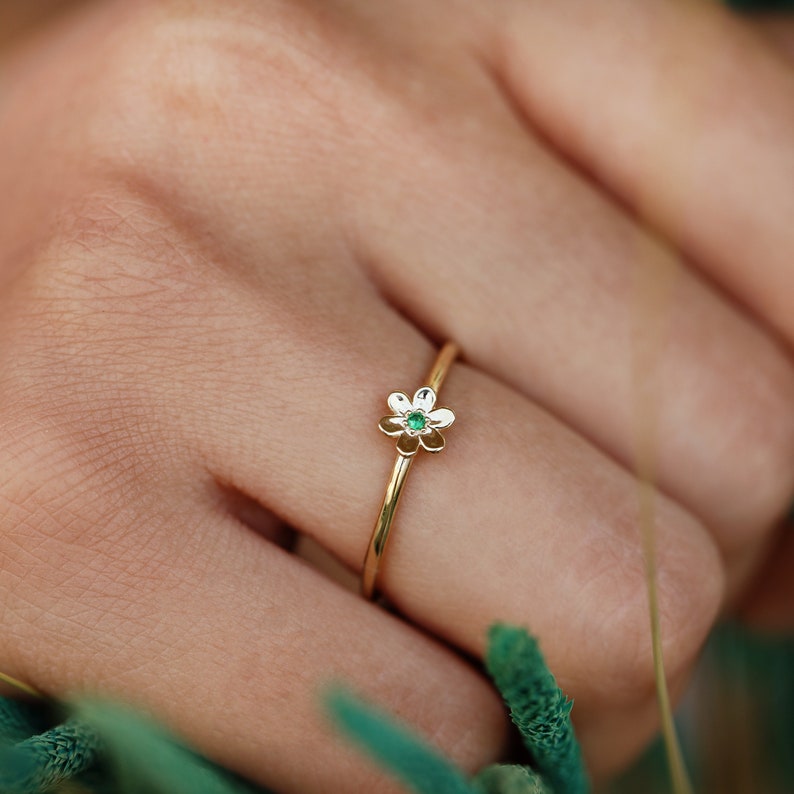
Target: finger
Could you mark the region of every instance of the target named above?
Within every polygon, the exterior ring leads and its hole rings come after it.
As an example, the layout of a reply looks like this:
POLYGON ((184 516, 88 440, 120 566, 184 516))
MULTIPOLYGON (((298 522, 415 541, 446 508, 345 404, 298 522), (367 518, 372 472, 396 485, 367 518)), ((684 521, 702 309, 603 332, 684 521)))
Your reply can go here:
MULTIPOLYGON (((637 758, 659 734, 659 708, 657 692, 649 694, 643 703, 624 709, 615 708, 606 710, 598 718, 591 720, 577 720, 577 734, 586 738, 588 750, 592 757, 598 759, 598 764, 607 779, 626 769, 626 758, 637 758)), ((683 670, 667 683, 672 701, 677 703, 684 693, 691 676, 691 669, 683 670)))
MULTIPOLYGON (((68 254, 75 259, 91 239, 91 260, 116 263, 112 285, 75 261, 46 297, 73 318, 56 336, 46 323, 36 344, 47 361, 68 359, 68 366, 36 368, 55 382, 42 388, 79 428, 87 410, 109 434, 119 423, 119 412, 65 397, 58 376, 74 379, 75 395, 115 395, 133 417, 140 406, 152 406, 159 420, 141 415, 148 446, 163 436, 165 447, 186 447, 218 481, 259 501, 282 520, 314 538, 352 569, 359 571, 395 452, 395 440, 377 430, 390 392, 414 391, 432 358, 433 348, 408 322, 386 306, 363 274, 353 270, 341 277, 327 244, 322 267, 307 271, 275 261, 272 273, 290 275, 265 290, 251 289, 250 281, 225 265, 213 243, 203 254, 139 202, 134 210, 104 212, 118 235, 120 214, 146 230, 147 246, 118 245, 107 233, 87 236, 88 216, 83 217, 79 241, 68 254), (71 340, 92 338, 90 349, 71 340)), ((471 654, 482 655, 486 629, 498 619, 526 625, 536 634, 564 690, 575 698, 586 751, 603 725, 647 707, 655 688, 648 633, 646 590, 634 477, 548 413, 500 383, 462 364, 453 367, 441 399, 458 413, 440 457, 418 459, 403 498, 381 577, 382 588, 404 616, 471 654)), ((665 652, 670 675, 685 675, 722 601, 723 570, 714 542, 699 520, 661 496, 656 529, 665 652)), ((637 750, 637 736, 624 728, 611 755, 587 753, 595 775, 610 770, 637 750)), ((116 443, 137 433, 126 423, 110 435, 116 443)))
POLYGON ((658 441, 654 448, 659 486, 707 523, 727 555, 745 554, 779 518, 794 491, 794 428, 790 407, 794 398, 794 366, 773 340, 684 263, 523 129, 504 106, 495 107, 484 98, 481 102, 491 127, 463 136, 451 121, 444 148, 426 156, 426 175, 412 191, 387 175, 405 172, 420 143, 406 126, 393 147, 381 150, 369 179, 362 181, 349 235, 384 295, 406 315, 437 338, 452 337, 461 343, 470 362, 540 403, 629 468, 636 464, 639 428, 636 416, 647 417, 658 441), (648 344, 646 382, 639 380, 637 355, 648 344))
MULTIPOLYGON (((145 217, 123 204, 114 204, 92 228, 89 215, 78 219, 79 235, 59 240, 3 294, 0 315, 0 424, 0 592, 3 626, 0 667, 54 696, 98 691, 145 707, 198 746, 208 756, 281 791, 330 791, 349 783, 351 790, 393 790, 333 737, 317 706, 318 687, 337 678, 405 720, 469 770, 496 758, 504 736, 505 718, 499 699, 487 682, 450 650, 326 580, 228 515, 230 509, 267 533, 279 523, 216 484, 196 450, 193 408, 222 392, 221 403, 235 411, 244 406, 239 382, 226 381, 211 359, 217 354, 229 364, 232 349, 209 351, 225 337, 247 339, 260 356, 264 339, 243 330, 248 319, 218 297, 238 294, 225 288, 226 274, 205 280, 205 262, 172 258, 184 243, 159 216, 152 237, 132 239, 130 229, 145 217)), ((237 359, 231 369, 253 375, 252 360, 237 359)), ((267 388, 269 405, 277 407, 282 388, 267 388)), ((286 311, 280 317, 294 333, 296 315, 286 311)), ((344 291, 347 280, 328 273, 328 279, 344 291)), ((273 294, 274 311, 288 301, 273 294)), ((275 313, 272 334, 281 333, 275 313)))
POLYGON ((451 652, 409 626, 342 589, 227 516, 212 482, 201 488, 166 489, 116 506, 93 497, 99 483, 75 477, 57 444, 30 433, 24 455, 17 446, 17 462, 28 457, 38 462, 30 471, 41 471, 42 454, 62 461, 45 485, 19 470, 3 484, 2 523, 3 665, 41 690, 60 697, 87 693, 119 698, 155 715, 213 760, 281 792, 399 791, 332 730, 320 708, 322 688, 340 681, 414 727, 424 737, 470 771, 496 759, 505 738, 505 717, 498 697, 485 680, 451 652))
MULTIPOLYGON (((331 244, 291 258, 283 249, 266 248, 280 269, 248 269, 244 290, 230 288, 225 279, 209 284, 196 277, 229 259, 231 250, 242 259, 253 254, 238 242, 221 246, 222 235, 198 234, 207 248, 177 241, 158 248, 152 242, 169 223, 148 224, 138 204, 130 215, 147 228, 143 280, 123 277, 113 283, 113 295, 98 278, 79 280, 80 306, 89 308, 93 353, 118 366, 101 375, 104 385, 124 383, 129 371, 159 373, 149 384, 179 438, 189 438, 216 474, 277 509, 279 514, 318 537, 351 565, 358 565, 369 535, 368 505, 381 499, 372 468, 373 439, 360 443, 359 405, 375 384, 384 396, 395 387, 381 363, 407 379, 419 360, 430 356, 428 344, 375 298, 370 284, 331 277, 332 268, 302 269, 298 262, 332 263, 339 250, 331 244), (120 357, 117 325, 107 318, 121 318, 137 332, 120 357), (266 276, 271 287, 289 285, 289 293, 251 290, 252 272, 266 276), (168 288, 141 291, 141 285, 162 285, 164 263, 168 288), (176 302, 160 298, 177 293, 176 302)), ((459 490, 436 487, 415 505, 430 505, 429 495, 444 499, 438 538, 405 562, 397 564, 393 545, 385 572, 385 587, 420 624, 441 629, 459 645, 481 652, 481 629, 495 617, 513 616, 540 627, 568 682, 589 701, 591 715, 617 695, 618 706, 644 701, 654 685, 647 661, 644 577, 636 541, 633 478, 517 394, 465 369, 461 402, 475 420, 470 429, 471 468, 451 469, 459 490), (505 535, 490 546, 483 543, 483 527, 494 532, 505 525, 505 535), (486 497, 506 491, 522 495, 508 505, 486 497), (483 599, 474 580, 497 582, 483 599), (480 497, 472 510, 466 501, 474 485, 480 497), (530 539, 531 554, 515 559, 530 539), (455 531, 461 544, 448 551, 455 531), (495 419, 509 417, 509 429, 495 419), (458 571, 472 572, 463 582, 458 571)), ((714 547, 698 522, 663 500, 660 530, 665 549, 661 562, 668 643, 672 669, 684 667, 718 602, 722 574, 714 547), (697 578, 688 565, 698 562, 697 578)), ((401 515, 401 527, 427 528, 431 514, 401 515)), ((90 224, 84 224, 78 241, 85 245, 90 224)))
MULTIPOLYGON (((577 714, 594 728, 599 713, 645 705, 654 688, 634 477, 526 399, 464 365, 457 365, 444 388, 442 400, 459 414, 441 457, 418 459, 404 495, 380 584, 402 614, 468 652, 482 655, 486 627, 500 619, 526 625, 542 639, 544 650, 564 689, 576 698, 577 714)), ((251 333, 225 342, 222 360, 212 355, 207 367, 221 376, 204 384, 201 404, 191 402, 187 412, 200 430, 195 442, 216 477, 259 499, 294 526, 311 535, 352 569, 359 570, 396 450, 395 441, 376 429, 390 391, 416 389, 433 352, 420 336, 372 295, 347 302, 359 309, 341 325, 336 317, 317 328, 316 343, 309 352, 288 327, 280 329, 277 348, 260 341, 273 317, 263 310, 262 296, 239 296, 235 314, 251 333), (254 384, 266 366, 272 391, 264 395, 254 384), (242 370, 225 362, 250 360, 260 355, 260 365, 242 370), (247 395, 246 400, 228 400, 229 393, 247 395)), ((713 541, 698 521, 661 496, 657 530, 666 650, 671 675, 686 669, 697 651, 721 602, 723 572, 713 541)), ((625 746, 607 761, 625 760, 625 746)), ((597 773, 605 761, 590 757, 597 773)))
MULTIPOLYGON (((147 170, 180 187, 186 206, 204 208, 196 221, 218 230, 235 228, 235 249, 243 236, 259 254, 272 238, 259 224, 240 223, 238 217, 266 217, 287 231, 295 222, 283 209, 309 206, 317 228, 288 234, 293 259, 320 261, 335 233, 324 224, 344 211, 348 235, 364 260, 371 261, 380 287, 415 321, 439 335, 450 334, 463 343, 473 362, 524 391, 629 466, 634 465, 635 441, 630 421, 636 402, 631 376, 632 339, 644 329, 632 327, 632 311, 643 320, 633 283, 639 257, 646 268, 664 271, 674 265, 669 254, 642 235, 612 207, 531 142, 506 111, 475 63, 444 72, 440 87, 457 86, 442 97, 432 94, 435 111, 427 118, 384 91, 358 92, 360 75, 340 74, 356 84, 356 105, 339 98, 345 117, 372 137, 351 136, 352 148, 339 147, 331 124, 327 131, 346 178, 333 192, 334 210, 327 208, 328 196, 314 193, 323 179, 295 194, 287 161, 249 154, 249 144, 218 136, 230 150, 242 152, 237 164, 222 156, 223 170, 192 166, 184 153, 147 159, 147 170), (426 176, 409 182, 394 175, 411 173, 419 150, 426 176), (279 187, 275 205, 258 189, 264 179, 279 187), (473 106, 480 108, 483 124, 466 124, 473 106), (192 183, 210 179, 211 192, 192 183), (523 293, 533 295, 530 317, 523 293)), ((793 489, 794 432, 789 407, 794 396, 794 372, 777 347, 693 277, 680 273, 668 303, 651 312, 650 325, 661 315, 672 335, 659 362, 660 485, 713 528, 727 553, 751 544, 776 520, 793 489), (752 375, 731 361, 753 361, 752 375)), ((250 127, 265 128, 273 111, 274 98, 247 105, 250 127)), ((218 58, 218 79, 226 79, 252 62, 223 59, 218 58)), ((380 75, 382 57, 365 49, 356 64, 380 75)), ((288 112, 283 122, 297 140, 303 140, 302 118, 288 112)), ((197 118, 214 130, 218 113, 207 108, 197 118)), ((326 170, 325 148, 315 152, 313 143, 306 150, 326 170)), ((177 115, 189 138, 195 125, 177 115)), ((328 112, 305 97, 322 119, 328 112)), ((180 73, 180 92, 191 86, 180 73)), ((273 73, 276 86, 285 76, 273 73)))
MULTIPOLYGON (((415 94, 393 94, 381 48, 362 48, 353 71, 340 64, 339 80, 356 88, 336 99, 358 134, 339 128, 337 116, 307 133, 305 118, 327 118, 329 109, 313 94, 299 91, 305 114, 282 100, 296 97, 295 72, 312 68, 268 29, 256 32, 268 45, 238 53, 234 26, 208 41, 206 20, 200 14, 188 22, 168 18, 117 20, 105 37, 141 27, 132 53, 128 39, 113 40, 112 96, 100 103, 99 126, 117 124, 104 116, 131 72, 152 84, 132 115, 142 130, 124 150, 131 181, 150 195, 166 185, 169 199, 190 208, 183 222, 215 230, 230 260, 244 261, 244 250, 259 252, 239 269, 269 280, 263 252, 276 238, 289 261, 316 262, 329 256, 328 240, 335 240, 335 261, 351 265, 348 244, 353 240, 360 256, 371 259, 379 286, 420 325, 461 340, 473 362, 525 392, 630 467, 636 446, 630 421, 635 405, 629 362, 636 329, 630 327, 638 247, 663 271, 671 261, 613 209, 529 140, 475 63, 462 59, 459 31, 452 38, 458 56, 437 73, 440 90, 419 101, 415 94), (295 180, 293 159, 273 156, 277 146, 255 145, 239 130, 270 129, 275 114, 279 119, 277 134, 306 148, 302 159, 318 179, 295 180), (233 106, 244 115, 230 132, 216 102, 240 89, 234 76, 266 69, 268 94, 233 106), (169 29, 186 53, 174 63, 172 50, 158 51, 157 63, 141 62, 137 41, 151 35, 154 24, 160 41, 169 29), (212 92, 184 64, 193 59, 216 64, 212 92), (288 72, 260 62, 262 51, 283 52, 298 60, 288 72), (394 175, 412 173, 418 151, 425 165, 425 178, 407 180, 394 175), (191 146, 171 147, 176 128, 184 141, 200 141, 201 156, 191 146), (348 239, 340 242, 333 224, 343 215, 348 239), (294 219, 303 212, 314 219, 310 230, 294 219), (472 106, 480 108, 482 123, 470 124, 472 106), (361 84, 362 73, 381 75, 374 83, 361 84), (330 169, 326 146, 333 146, 335 168, 330 169), (530 312, 522 294, 531 294, 530 312)), ((659 356, 660 484, 714 529, 728 552, 752 541, 777 517, 791 490, 794 431, 789 420, 794 377, 781 352, 695 280, 684 274, 676 278, 673 297, 653 315, 667 315, 672 337, 666 357, 659 356), (752 375, 731 361, 753 362, 752 375)), ((385 13, 372 35, 392 45, 406 32, 385 13)), ((98 99, 70 89, 59 93, 92 108, 98 99)), ((353 22, 355 14, 334 19, 332 27, 353 22)), ((410 34, 433 27, 419 19, 410 34)), ((24 153, 14 152, 13 162, 26 162, 24 153)), ((118 5, 115 13, 130 14, 128 6, 118 5)))
POLYGON ((680 246, 717 281, 794 343, 794 315, 791 311, 793 230, 790 219, 794 210, 794 150, 790 145, 794 131, 794 72, 755 33, 718 4, 687 1, 636 3, 627 0, 596 6, 583 2, 547 5, 508 0, 490 50, 491 61, 518 104, 558 146, 680 246))

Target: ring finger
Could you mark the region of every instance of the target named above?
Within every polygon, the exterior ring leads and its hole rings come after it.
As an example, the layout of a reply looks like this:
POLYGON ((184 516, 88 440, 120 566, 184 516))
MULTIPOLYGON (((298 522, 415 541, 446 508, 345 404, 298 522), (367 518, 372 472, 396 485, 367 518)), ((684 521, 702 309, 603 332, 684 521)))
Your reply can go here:
MULTIPOLYGON (((523 395, 460 363, 450 374, 441 400, 459 412, 441 459, 417 460, 379 584, 403 614, 470 653, 482 654, 487 627, 497 619, 526 624, 540 636, 553 669, 575 700, 586 746, 614 711, 647 710, 654 687, 647 641, 647 610, 634 477, 523 395)), ((314 330, 308 348, 304 332, 276 322, 266 296, 243 290, 234 298, 236 324, 247 330, 223 332, 206 367, 213 374, 185 409, 202 457, 216 477, 258 500, 292 525, 316 539, 352 569, 360 569, 395 448, 376 428, 392 390, 414 391, 432 358, 432 346, 361 280, 346 295, 346 305, 357 307, 344 315, 313 312, 314 330)), ((659 569, 668 662, 673 676, 685 672, 720 606, 723 570, 712 537, 694 517, 662 496, 658 506, 659 569)), ((592 760, 598 773, 624 760, 646 738, 634 730, 613 753, 592 760)), ((338 283, 317 272, 315 286, 325 302, 341 303, 338 283)))

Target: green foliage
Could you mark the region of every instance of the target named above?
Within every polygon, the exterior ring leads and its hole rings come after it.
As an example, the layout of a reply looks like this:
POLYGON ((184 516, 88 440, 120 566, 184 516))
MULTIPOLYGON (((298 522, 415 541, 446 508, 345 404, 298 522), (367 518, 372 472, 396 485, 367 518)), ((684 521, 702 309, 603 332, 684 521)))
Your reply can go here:
MULTIPOLYGON (((0 794, 208 794, 266 794, 184 747, 162 729, 125 708, 87 702, 67 707, 45 702, 33 703, 0 698, 0 794)), ((491 628, 486 661, 536 766, 492 765, 470 779, 457 767, 388 716, 343 690, 335 690, 324 699, 330 715, 343 733, 416 794, 568 794, 586 788, 580 757, 569 721, 570 703, 556 686, 534 640, 522 629, 502 625, 491 628)), ((704 662, 707 681, 714 692, 705 701, 709 734, 718 726, 736 742, 746 741, 747 731, 730 731, 732 723, 754 725, 762 755, 752 755, 754 776, 771 784, 756 790, 794 791, 794 764, 790 750, 794 742, 794 639, 763 640, 735 627, 724 627, 711 639, 704 662), (724 711, 729 700, 735 705, 724 711)), ((668 791, 659 745, 653 759, 610 788, 611 792, 668 791)), ((733 756, 754 754, 753 748, 733 746, 717 756, 720 771, 733 756)), ((698 777, 707 790, 714 790, 715 775, 702 765, 698 777)), ((690 727, 685 733, 698 756, 707 756, 690 727)))
POLYGON ((41 702, 32 703, 22 700, 16 700, 9 698, 0 698, 0 743, 15 743, 23 741, 32 735, 40 734, 52 725, 52 720, 49 714, 49 709, 43 708, 41 702))
POLYGON ((335 687, 327 693, 325 700, 327 708, 337 727, 411 790, 417 794, 479 794, 478 790, 469 785, 462 772, 450 762, 407 729, 395 722, 381 711, 360 701, 343 688, 335 687))
POLYGON ((344 688, 335 686, 326 696, 325 705, 336 726, 384 768, 389 771, 414 794, 554 794, 537 773, 525 766, 495 764, 484 769, 469 782, 461 770, 405 727, 395 722, 389 715, 357 698, 344 688))
POLYGON ((63 723, 32 736, 30 731, 47 722, 50 704, 28 704, 0 698, 0 763, 0 793, 5 794, 43 794, 48 791, 66 794, 220 794, 269 794, 263 790, 254 788, 180 744, 165 731, 127 708, 102 703, 83 701, 65 707, 71 716, 63 723))
POLYGON ((118 794, 138 794, 144 790, 148 794, 252 794, 267 794, 264 790, 252 787, 178 742, 160 727, 127 708, 94 702, 83 702, 75 706, 75 715, 100 736, 107 749, 108 762, 117 785, 118 794))
POLYGON ((474 780, 475 786, 485 794, 552 794, 551 790, 546 786, 541 777, 528 767, 516 765, 505 765, 495 764, 487 767, 479 772, 474 780))
MULTIPOLYGON (((49 791, 68 794, 265 794, 181 745, 162 729, 126 709, 105 704, 81 703, 65 709, 49 703, 31 703, 0 698, 0 794, 42 794, 49 791)), ((456 766, 382 712, 338 688, 327 697, 325 703, 338 727, 385 769, 404 782, 408 790, 421 794, 560 794, 586 790, 587 785, 569 719, 571 704, 556 686, 535 642, 523 629, 502 625, 491 628, 486 662, 534 761, 535 771, 525 766, 492 765, 470 780, 456 766)), ((724 627, 713 636, 704 662, 716 701, 705 700, 710 723, 729 729, 732 722, 755 724, 763 756, 753 756, 755 777, 770 781, 773 790, 794 791, 794 763, 789 749, 794 743, 794 640, 762 640, 734 627, 724 627), (728 701, 735 702, 731 711, 724 713, 728 701)), ((667 791, 658 744, 653 763, 648 762, 609 790, 614 792, 667 791)), ((701 766, 698 777, 707 788, 714 782, 714 773, 701 766)), ((754 752, 749 748, 736 746, 727 750, 729 758, 754 752)), ((736 742, 746 734, 735 730, 736 742)), ((689 729, 690 744, 696 738, 689 729)))
MULTIPOLYGON (((733 624, 718 627, 709 640, 697 674, 694 691, 681 720, 682 734, 697 790, 727 794, 794 792, 794 637, 764 637, 733 624)), ((664 749, 657 741, 634 766, 604 790, 604 794, 668 794, 669 786, 665 772, 664 749)))
POLYGON ((490 629, 486 662, 488 670, 502 694, 523 740, 535 763, 537 771, 519 765, 496 765, 486 768, 472 781, 466 781, 463 773, 403 727, 392 722, 388 716, 356 699, 344 690, 334 690, 326 701, 337 725, 372 757, 418 794, 583 794, 590 789, 570 718, 572 704, 556 685, 536 642, 524 629, 498 623, 490 629))
MULTIPOLYGON (((67 705, 68 719, 52 728, 52 704, 29 704, 0 698, 0 794, 43 794, 48 791, 76 794, 263 794, 268 792, 255 788, 185 747, 161 728, 127 708, 94 702, 81 702, 67 705)), ((555 787, 584 779, 570 721, 570 704, 558 689, 533 639, 522 629, 498 625, 491 631, 488 662, 527 746, 547 776, 547 781, 528 767, 501 765, 488 767, 471 780, 449 760, 390 717, 337 686, 326 694, 325 705, 337 728, 416 794, 577 794, 585 789, 555 787), (551 769, 554 762, 575 765, 570 769, 551 769)))
POLYGON ((718 628, 713 634, 707 646, 701 668, 710 685, 703 694, 701 708, 713 715, 714 724, 727 722, 734 730, 720 730, 720 741, 724 755, 716 765, 703 735, 695 737, 695 758, 703 788, 707 790, 725 790, 724 776, 737 777, 743 773, 752 778, 757 791, 768 792, 794 792, 794 652, 794 636, 767 636, 751 632, 741 626, 729 623, 718 628))
MULTIPOLYGON (((99 743, 95 734, 88 726, 77 720, 69 719, 64 723, 39 734, 31 736, 12 745, 0 746, 0 790, 6 794, 27 794, 31 792, 46 791, 65 781, 76 777, 92 767, 99 759, 99 743)), ((22 727, 21 722, 5 722, 3 734, 18 733, 22 727)), ((7 717, 12 710, 6 704, 2 712, 7 717)), ((21 714, 18 710, 13 716, 18 719, 21 714)))
POLYGON ((513 722, 517 725, 527 748, 531 754, 537 770, 556 794, 585 794, 590 788, 570 718, 573 703, 565 697, 545 663, 537 643, 525 630, 498 623, 490 629, 486 663, 489 672, 508 705, 513 722))

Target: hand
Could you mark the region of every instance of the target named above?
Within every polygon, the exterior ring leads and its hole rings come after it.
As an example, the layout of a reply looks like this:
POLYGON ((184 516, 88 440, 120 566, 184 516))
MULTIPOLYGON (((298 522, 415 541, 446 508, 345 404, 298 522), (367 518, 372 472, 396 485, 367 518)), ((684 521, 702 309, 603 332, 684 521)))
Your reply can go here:
POLYGON ((576 701, 576 722, 592 772, 601 777, 624 765, 656 729, 656 716, 634 464, 632 350, 664 322, 664 344, 653 348, 653 421, 658 430, 656 532, 666 663, 678 693, 718 612, 740 597, 762 560, 794 484, 791 282, 794 151, 791 69, 740 23, 704 2, 527 3, 228 0, 198 3, 110 2, 90 7, 6 62, 0 124, 2 212, 0 216, 0 593, 4 631, 0 668, 54 695, 95 688, 149 708, 218 761, 283 792, 393 790, 324 724, 314 697, 321 682, 338 677, 408 721, 470 770, 501 754, 507 729, 499 697, 459 652, 480 656, 487 626, 497 619, 526 625, 538 636, 561 685, 576 701), (415 388, 444 337, 461 343, 467 363, 454 365, 442 395, 458 416, 441 459, 421 462, 405 493, 380 585, 405 619, 393 616, 332 583, 272 541, 282 523, 312 537, 352 569, 360 567, 394 452, 376 427, 390 390, 415 388), (658 283, 672 291, 647 313, 636 286, 658 283), (646 230, 653 225, 683 251, 683 263, 646 230))

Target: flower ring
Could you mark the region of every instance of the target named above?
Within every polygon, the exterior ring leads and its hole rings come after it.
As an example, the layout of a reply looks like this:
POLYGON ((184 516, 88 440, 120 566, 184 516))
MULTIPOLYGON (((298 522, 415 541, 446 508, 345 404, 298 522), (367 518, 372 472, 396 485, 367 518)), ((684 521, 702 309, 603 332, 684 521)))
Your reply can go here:
POLYGON ((439 453, 445 446, 445 440, 439 430, 450 426, 455 420, 455 414, 448 408, 435 408, 437 394, 460 350, 454 342, 448 341, 440 350, 425 380, 426 385, 417 390, 412 401, 405 392, 397 391, 388 396, 388 404, 393 413, 382 418, 379 423, 380 430, 390 436, 397 436, 397 455, 366 553, 362 570, 361 591, 365 599, 374 599, 377 592, 377 581, 380 565, 385 552, 398 503, 408 474, 420 446, 433 453, 439 453))
POLYGON ((445 447, 445 440, 439 430, 451 426, 455 419, 455 414, 451 409, 444 407, 434 409, 437 394, 431 387, 425 386, 416 391, 413 400, 400 390, 389 394, 388 405, 394 413, 383 417, 379 423, 380 430, 390 436, 398 436, 397 449, 402 456, 407 457, 415 455, 420 445, 429 452, 438 453, 445 447))

